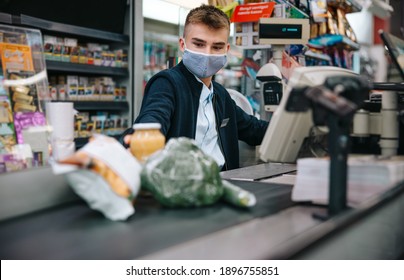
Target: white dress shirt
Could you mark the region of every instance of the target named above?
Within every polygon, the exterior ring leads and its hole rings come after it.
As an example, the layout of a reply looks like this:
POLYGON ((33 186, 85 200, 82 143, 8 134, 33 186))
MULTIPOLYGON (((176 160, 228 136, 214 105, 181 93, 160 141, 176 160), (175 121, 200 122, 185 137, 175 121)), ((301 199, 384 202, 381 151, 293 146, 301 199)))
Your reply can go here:
MULTIPOLYGON (((210 90, 204 83, 201 92, 199 105, 197 119, 196 132, 195 139, 198 146, 203 152, 210 156, 214 158, 220 169, 224 165, 225 161, 224 157, 220 148, 218 141, 218 136, 216 128, 216 120, 212 100, 214 94, 212 84, 210 90)), ((202 81, 198 78, 196 79, 202 83, 202 81)))

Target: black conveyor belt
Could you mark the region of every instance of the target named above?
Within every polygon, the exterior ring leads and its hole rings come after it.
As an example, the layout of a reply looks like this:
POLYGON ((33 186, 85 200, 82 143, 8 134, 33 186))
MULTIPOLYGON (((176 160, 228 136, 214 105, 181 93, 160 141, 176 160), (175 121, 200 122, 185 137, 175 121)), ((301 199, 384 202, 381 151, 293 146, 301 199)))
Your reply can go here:
POLYGON ((0 259, 130 259, 137 258, 204 235, 260 217, 273 214, 294 204, 290 199, 292 186, 246 181, 236 181, 231 182, 255 193, 257 200, 257 206, 248 210, 237 208, 221 202, 208 207, 185 209, 167 209, 162 207, 152 198, 139 198, 136 204, 136 212, 127 222, 111 222, 82 202, 66 205, 1 222, 0 227, 0 259))

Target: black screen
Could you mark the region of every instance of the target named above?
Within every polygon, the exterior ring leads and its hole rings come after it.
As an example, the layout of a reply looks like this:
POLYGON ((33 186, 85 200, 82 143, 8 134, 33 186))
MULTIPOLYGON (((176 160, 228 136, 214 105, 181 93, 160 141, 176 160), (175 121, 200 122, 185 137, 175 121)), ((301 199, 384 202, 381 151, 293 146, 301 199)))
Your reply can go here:
POLYGON ((300 39, 302 36, 302 25, 296 24, 260 24, 259 33, 259 37, 265 39, 300 39))

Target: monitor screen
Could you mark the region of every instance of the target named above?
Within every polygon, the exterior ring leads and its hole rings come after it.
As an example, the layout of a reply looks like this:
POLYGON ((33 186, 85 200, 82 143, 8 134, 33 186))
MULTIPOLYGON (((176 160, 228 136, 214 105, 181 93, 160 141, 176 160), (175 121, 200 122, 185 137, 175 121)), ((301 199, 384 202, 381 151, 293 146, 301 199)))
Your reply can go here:
POLYGON ((287 45, 285 44, 306 44, 310 36, 310 28, 309 19, 285 18, 260 18, 259 23, 259 28, 258 32, 260 44, 287 45))
POLYGON ((387 32, 380 30, 379 33, 391 58, 393 63, 397 69, 400 75, 402 80, 404 81, 404 40, 397 37, 387 32))
POLYGON ((260 157, 263 161, 268 162, 295 163, 304 140, 308 137, 311 129, 314 125, 312 119, 312 111, 308 110, 305 112, 289 112, 285 109, 291 90, 296 87, 311 86, 315 86, 322 85, 327 77, 331 76, 352 75, 358 75, 350 70, 337 67, 329 66, 314 66, 312 67, 301 67, 295 68, 288 82, 286 89, 279 105, 273 115, 259 150, 260 157))
POLYGON ((291 24, 287 25, 283 24, 276 24, 266 25, 264 24, 260 26, 259 33, 259 38, 269 38, 290 39, 300 39, 302 36, 302 25, 296 24, 291 24))

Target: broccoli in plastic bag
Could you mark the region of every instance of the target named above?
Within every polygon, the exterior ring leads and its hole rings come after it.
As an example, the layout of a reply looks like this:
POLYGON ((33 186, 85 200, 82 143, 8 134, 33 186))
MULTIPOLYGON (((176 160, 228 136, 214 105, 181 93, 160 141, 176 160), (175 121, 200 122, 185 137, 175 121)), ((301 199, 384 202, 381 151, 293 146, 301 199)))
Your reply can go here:
POLYGON ((170 139, 165 148, 149 157, 145 163, 141 175, 142 187, 151 192, 158 201, 164 205, 170 207, 184 207, 209 205, 215 203, 223 194, 223 190, 219 173, 219 168, 214 159, 204 154, 195 144, 191 139, 182 137, 170 139))
POLYGON ((170 139, 165 148, 149 157, 145 163, 141 174, 142 188, 150 191, 157 200, 166 207, 185 207, 204 206, 214 204, 221 198, 235 205, 245 207, 249 207, 255 205, 255 196, 252 194, 228 182, 223 183, 219 173, 219 167, 213 158, 207 155, 200 150, 192 139, 182 137, 170 139))

